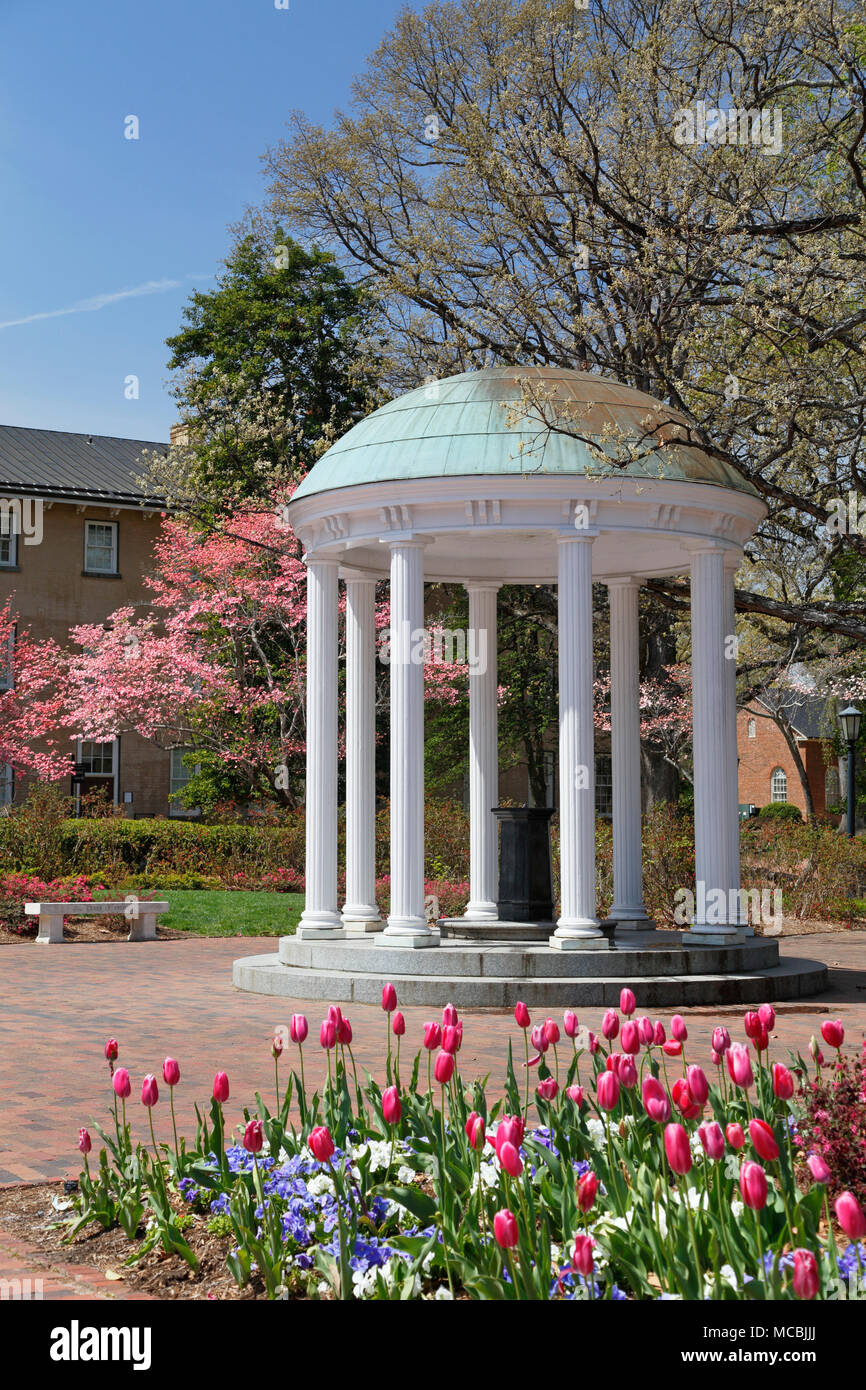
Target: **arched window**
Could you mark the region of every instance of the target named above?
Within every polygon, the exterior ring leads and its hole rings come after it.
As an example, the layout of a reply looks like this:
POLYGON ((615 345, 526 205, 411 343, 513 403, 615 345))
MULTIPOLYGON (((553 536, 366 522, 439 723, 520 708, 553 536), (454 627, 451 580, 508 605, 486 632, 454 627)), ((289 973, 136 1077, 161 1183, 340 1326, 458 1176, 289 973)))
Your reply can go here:
POLYGON ((777 767, 773 772, 771 776, 771 802, 787 802, 787 776, 783 768, 777 767))
POLYGON ((748 722, 747 728, 748 732, 748 738, 752 739, 756 738, 756 720, 752 717, 748 722))

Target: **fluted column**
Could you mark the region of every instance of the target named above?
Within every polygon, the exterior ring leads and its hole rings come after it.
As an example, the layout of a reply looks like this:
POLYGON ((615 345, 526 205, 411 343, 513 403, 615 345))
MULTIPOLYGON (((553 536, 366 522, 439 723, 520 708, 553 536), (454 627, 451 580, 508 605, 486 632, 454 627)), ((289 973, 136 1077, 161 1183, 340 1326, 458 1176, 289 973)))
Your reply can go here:
POLYGON ((754 931, 748 920, 748 913, 743 911, 740 896, 740 827, 739 823, 737 721, 736 693, 737 667, 736 618, 734 588, 734 579, 741 557, 737 555, 726 555, 724 563, 725 585, 726 678, 725 705, 726 750, 728 783, 729 877, 729 899, 732 910, 732 921, 738 923, 742 936, 754 936, 754 931))
POLYGON ((423 721, 424 681, 423 541, 405 539, 391 543, 390 584, 391 629, 390 634, 390 858, 391 907, 384 935, 390 945, 425 946, 439 943, 426 923, 424 904, 424 738, 423 721))
POLYGON ((729 733, 725 712, 730 692, 730 677, 725 654, 728 623, 723 549, 710 544, 694 547, 691 560, 691 614, 694 810, 696 873, 696 903, 693 927, 683 938, 686 945, 733 945, 739 939, 736 924, 728 922, 729 906, 731 839, 728 810, 730 795, 729 764, 729 733))
POLYGON ((305 806, 306 822, 305 907, 296 933, 302 938, 342 937, 344 933, 337 907, 337 773, 338 603, 338 562, 334 560, 310 560, 307 565, 306 770, 305 806))
POLYGON ((642 895, 642 845, 639 677, 639 584, 629 577, 608 580, 610 604, 611 739, 612 763, 614 900, 609 916, 617 921, 617 931, 652 929, 653 924, 648 918, 642 895))
POLYGON ((498 802, 497 623, 497 593, 499 586, 495 584, 471 583, 466 585, 469 595, 469 634, 471 642, 469 676, 470 727, 469 734, 470 814, 470 898, 464 917, 474 921, 497 919, 498 868, 497 863, 497 825, 491 810, 498 802))
POLYGON ((595 791, 593 703, 592 546, 596 531, 585 530, 578 534, 562 534, 558 542, 559 801, 560 829, 560 890, 561 916, 549 944, 556 949, 598 948, 604 940, 596 918, 595 854, 595 791))
POLYGON ((375 579, 350 577, 346 583, 346 898, 341 918, 349 934, 381 930, 381 920, 375 898, 375 756, 376 738, 375 691, 375 579))

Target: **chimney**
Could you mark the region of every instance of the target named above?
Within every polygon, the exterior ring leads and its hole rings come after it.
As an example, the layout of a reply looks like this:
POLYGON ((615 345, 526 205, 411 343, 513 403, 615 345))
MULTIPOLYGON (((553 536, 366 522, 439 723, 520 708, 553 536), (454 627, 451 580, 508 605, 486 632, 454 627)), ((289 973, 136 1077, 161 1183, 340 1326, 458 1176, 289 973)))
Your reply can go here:
POLYGON ((170 442, 171 446, 185 446, 189 444, 188 429, 187 425, 181 423, 170 426, 170 442))

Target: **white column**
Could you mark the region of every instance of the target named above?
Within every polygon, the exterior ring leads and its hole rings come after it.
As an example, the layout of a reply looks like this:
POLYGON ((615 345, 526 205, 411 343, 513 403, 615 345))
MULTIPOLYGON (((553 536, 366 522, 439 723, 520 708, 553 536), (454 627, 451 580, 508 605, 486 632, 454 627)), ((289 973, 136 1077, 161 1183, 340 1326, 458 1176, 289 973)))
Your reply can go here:
POLYGON ((729 739, 725 710, 729 700, 729 672, 725 654, 728 625, 723 549, 710 544, 693 547, 691 562, 691 615, 694 808, 696 871, 696 909, 692 930, 684 935, 684 945, 732 945, 739 939, 736 924, 729 924, 730 850, 731 842, 729 814, 730 787, 728 763, 729 739))
POLYGON ((559 796, 560 834, 560 890, 561 916, 549 944, 556 949, 597 948, 605 940, 596 920, 594 731, 593 716, 592 542, 597 532, 588 530, 559 536, 558 555, 559 796))
POLYGON ((338 606, 338 562, 334 560, 310 560, 307 565, 306 778, 306 882, 305 905, 297 933, 300 938, 343 937, 342 923, 337 910, 337 773, 338 606))
POLYGON ((651 929, 654 925, 648 918, 642 895, 642 845, 639 676, 639 585, 635 580, 625 577, 608 581, 610 604, 611 739, 612 759, 614 900, 609 915, 616 920, 618 931, 651 929))
POLYGON ((464 916, 472 921, 497 920, 498 867, 497 862, 497 825, 491 809, 498 803, 497 617, 497 594, 499 586, 495 584, 471 583, 466 585, 469 595, 469 702, 470 706, 469 755, 470 789, 470 898, 464 916))
POLYGON ((375 580, 368 577, 349 577, 346 582, 346 898, 341 918, 349 934, 381 930, 381 920, 375 897, 375 758, 376 736, 375 697, 375 580))
POLYGON ((725 726, 726 730, 728 787, 729 869, 729 889, 731 906, 736 905, 736 915, 731 919, 739 924, 741 936, 754 937, 754 931, 748 920, 748 914, 741 911, 740 886, 740 826, 739 822, 736 684, 737 664, 736 617, 734 590, 734 578, 742 557, 738 554, 726 554, 724 563, 726 618, 725 622, 726 650, 725 726))
POLYGON ((427 925, 424 908, 424 668, 423 541, 410 539, 391 542, 390 591, 391 620, 390 639, 390 868, 391 898, 390 911, 384 935, 389 944, 412 947, 438 944, 438 936, 434 936, 427 925))

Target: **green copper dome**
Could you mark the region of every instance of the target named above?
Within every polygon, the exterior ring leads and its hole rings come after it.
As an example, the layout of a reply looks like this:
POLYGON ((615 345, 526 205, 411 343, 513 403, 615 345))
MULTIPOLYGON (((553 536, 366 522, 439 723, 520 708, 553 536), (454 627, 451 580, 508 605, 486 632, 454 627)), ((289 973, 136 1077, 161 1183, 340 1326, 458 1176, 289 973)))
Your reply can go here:
POLYGON ((547 419, 559 404, 562 426, 580 433, 621 458, 624 439, 634 444, 647 433, 647 422, 686 425, 683 415, 648 395, 612 379, 577 370, 543 367, 497 367, 441 379, 394 399, 355 425, 322 456, 295 492, 293 500, 348 486, 434 477, 525 475, 624 476, 711 484, 757 496, 756 490, 732 467, 707 455, 696 445, 675 444, 647 453, 648 440, 639 445, 640 456, 623 468, 605 465, 583 441, 562 433, 544 431, 537 417, 509 420, 520 410, 527 382, 547 403, 547 419))

